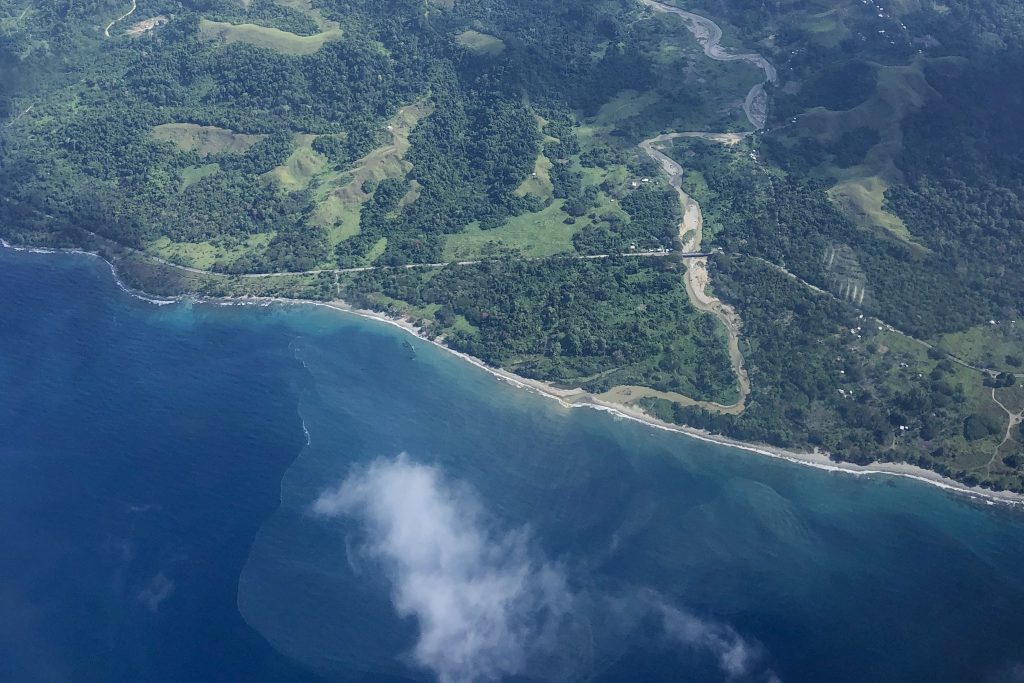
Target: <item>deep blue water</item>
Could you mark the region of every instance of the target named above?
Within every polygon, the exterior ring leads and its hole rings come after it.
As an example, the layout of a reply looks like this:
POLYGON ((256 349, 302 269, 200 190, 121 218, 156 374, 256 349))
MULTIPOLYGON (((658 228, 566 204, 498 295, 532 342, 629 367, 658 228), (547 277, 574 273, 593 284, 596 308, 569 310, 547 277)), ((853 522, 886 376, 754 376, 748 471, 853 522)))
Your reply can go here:
MULTIPOLYGON (((553 631, 518 637, 551 645, 542 658, 533 649, 517 669, 523 679, 726 680, 720 637, 755 650, 739 679, 797 681, 1024 681, 1024 513, 969 500, 916 482, 818 471, 644 427, 590 410, 570 410, 505 385, 458 359, 387 326, 313 307, 154 306, 121 293, 104 263, 87 257, 0 252, 0 680, 301 680, 316 676, 345 680, 430 680, 431 672, 413 654, 423 622, 396 613, 392 598, 402 574, 371 550, 380 539, 355 511, 329 518, 312 514, 313 502, 377 458, 390 467, 430 467, 446 491, 479 502, 480 512, 455 515, 493 540, 522 529, 524 564, 552 567, 572 604, 553 631), (668 637, 662 613, 685 614, 704 638, 685 643, 668 637)), ((482 562, 491 568, 517 561, 492 549, 482 562)), ((525 609, 525 628, 545 623, 525 609)), ((449 562, 429 569, 451 580, 449 562)), ((404 515, 401 497, 386 510, 404 515)))

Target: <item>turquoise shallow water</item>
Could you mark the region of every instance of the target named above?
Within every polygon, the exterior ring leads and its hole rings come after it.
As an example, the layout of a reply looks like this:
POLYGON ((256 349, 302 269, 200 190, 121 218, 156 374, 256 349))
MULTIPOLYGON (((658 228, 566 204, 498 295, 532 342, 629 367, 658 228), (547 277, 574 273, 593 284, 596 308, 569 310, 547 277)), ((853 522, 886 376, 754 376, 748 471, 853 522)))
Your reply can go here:
POLYGON ((315 676, 344 680, 403 680, 506 671, 523 680, 1015 681, 1024 675, 1024 514, 968 500, 917 482, 823 472, 651 429, 587 409, 570 410, 503 384, 475 367, 385 325, 310 307, 154 306, 123 294, 95 258, 0 252, 0 611, 0 680, 295 680, 315 676), (464 652, 458 628, 469 620, 477 637, 464 652), (316 500, 340 503, 319 515, 316 500))

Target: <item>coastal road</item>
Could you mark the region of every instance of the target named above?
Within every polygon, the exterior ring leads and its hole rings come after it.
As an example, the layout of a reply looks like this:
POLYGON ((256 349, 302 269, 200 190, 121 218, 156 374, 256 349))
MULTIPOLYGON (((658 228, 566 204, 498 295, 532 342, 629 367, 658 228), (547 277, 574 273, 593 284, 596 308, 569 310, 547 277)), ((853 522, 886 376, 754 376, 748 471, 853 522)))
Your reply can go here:
MULTIPOLYGON (((220 277, 265 278, 327 274, 341 274, 367 272, 379 270, 394 270, 428 268, 441 268, 449 266, 467 266, 496 261, 498 259, 485 259, 391 265, 361 266, 345 268, 327 268, 298 271, 277 271, 258 273, 246 273, 234 274, 183 265, 155 255, 144 250, 120 244, 91 231, 83 230, 87 234, 116 250, 137 255, 170 268, 194 274, 220 277)), ((538 261, 562 258, 582 260, 601 260, 615 258, 661 258, 672 257, 685 260, 707 258, 711 253, 694 250, 681 252, 665 250, 653 250, 603 254, 558 254, 547 257, 520 257, 515 260, 538 261)))

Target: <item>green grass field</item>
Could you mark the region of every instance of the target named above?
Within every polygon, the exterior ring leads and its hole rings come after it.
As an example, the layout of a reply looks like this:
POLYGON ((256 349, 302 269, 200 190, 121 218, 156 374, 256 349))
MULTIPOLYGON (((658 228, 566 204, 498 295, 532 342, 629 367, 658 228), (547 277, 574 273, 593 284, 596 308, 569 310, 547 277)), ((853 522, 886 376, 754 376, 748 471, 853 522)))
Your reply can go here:
POLYGON ((268 172, 268 176, 278 181, 283 188, 289 191, 300 191, 308 187, 313 178, 327 170, 329 163, 327 159, 313 150, 312 145, 317 136, 308 134, 296 134, 294 138, 295 142, 295 149, 285 162, 281 165, 268 172))
POLYGON ((852 35, 851 31, 844 21, 844 9, 840 7, 835 7, 819 13, 798 14, 795 18, 796 28, 801 31, 814 42, 827 48, 835 48, 852 35))
POLYGON ((202 39, 218 41, 228 44, 240 42, 290 55, 305 55, 315 53, 328 41, 337 40, 343 36, 340 28, 332 28, 311 36, 302 36, 278 29, 248 23, 234 24, 201 19, 199 26, 199 34, 202 39))
POLYGON ((144 251, 150 254, 174 263, 204 270, 210 270, 215 263, 227 264, 253 251, 263 251, 274 236, 274 233, 260 233, 230 244, 216 244, 208 241, 191 243, 185 242, 173 242, 167 237, 162 237, 149 243, 144 251))
POLYGON ((464 47, 475 54, 494 57, 500 55, 505 49, 505 45, 503 41, 495 36, 473 30, 467 30, 458 34, 455 38, 456 43, 464 47))
POLYGON ((198 182, 202 179, 219 171, 219 165, 214 163, 189 167, 182 170, 182 182, 180 188, 182 192, 190 186, 198 182))
MULTIPOLYGON (((404 158, 409 146, 408 136, 418 121, 432 112, 432 106, 426 102, 419 102, 400 109, 386 126, 391 137, 389 142, 374 150, 354 164, 352 168, 342 171, 319 167, 315 160, 305 155, 307 161, 301 165, 301 172, 296 176, 289 172, 287 175, 313 188, 313 195, 317 205, 312 218, 313 224, 327 229, 333 245, 359 233, 359 208, 369 197, 363 189, 365 181, 378 182, 386 178, 403 178, 412 167, 404 158)), ((417 188, 411 185, 409 193, 401 200, 407 204, 417 196, 417 188)), ((315 154, 310 147, 309 154, 315 154)))
POLYGON ((880 141, 869 150, 862 163, 848 168, 823 165, 818 171, 836 182, 828 192, 833 203, 861 228, 882 230, 913 244, 914 239, 900 218, 886 211, 884 207, 884 194, 891 184, 902 182, 903 175, 894 162, 903 149, 901 122, 906 115, 921 110, 936 94, 924 77, 925 59, 919 58, 907 66, 878 66, 878 81, 875 93, 860 105, 845 111, 831 111, 821 108, 812 109, 799 118, 793 135, 813 137, 824 144, 835 142, 844 134, 867 127, 878 132, 880 141))
POLYGON ((263 139, 264 135, 239 133, 214 126, 203 126, 190 123, 168 123, 155 126, 150 133, 155 140, 171 142, 184 151, 195 151, 203 155, 226 153, 244 153, 257 142, 263 139))
POLYGON ((865 227, 879 227, 907 242, 915 240, 904 223, 900 218, 884 209, 884 195, 890 184, 887 180, 878 175, 856 176, 854 171, 851 178, 838 183, 828 190, 828 194, 833 203, 856 224, 865 227))
POLYGON ((1004 320, 991 324, 986 324, 971 328, 965 331, 944 335, 935 342, 938 347, 965 361, 981 367, 992 368, 999 371, 1006 371, 1018 373, 1024 372, 1024 366, 1015 366, 1007 362, 1007 356, 1012 356, 1024 361, 1024 319, 1014 322, 1004 320))
POLYGON ((337 244, 360 233, 360 207, 342 204, 336 197, 330 197, 319 205, 311 220, 312 225, 324 228, 327 232, 329 244, 329 253, 333 254, 337 244))
POLYGON ((544 200, 550 199, 552 196, 553 189, 550 177, 551 162, 543 153, 539 153, 531 176, 525 179, 516 190, 515 194, 519 196, 531 195, 544 200))
POLYGON ((486 254, 487 245, 492 242, 501 247, 514 249, 526 257, 543 257, 573 251, 572 236, 586 223, 582 220, 571 226, 564 222, 566 215, 562 210, 563 200, 557 200, 540 212, 523 214, 511 219, 503 226, 489 230, 481 230, 477 224, 472 224, 462 232, 446 236, 444 258, 448 261, 477 259, 486 254))

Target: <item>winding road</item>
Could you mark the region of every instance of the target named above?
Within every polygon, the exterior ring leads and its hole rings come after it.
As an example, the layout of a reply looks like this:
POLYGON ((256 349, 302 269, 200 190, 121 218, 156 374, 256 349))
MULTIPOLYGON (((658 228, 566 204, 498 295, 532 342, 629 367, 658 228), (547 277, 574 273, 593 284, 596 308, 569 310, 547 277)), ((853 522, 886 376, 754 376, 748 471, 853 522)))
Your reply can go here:
POLYGON ((999 457, 1002 447, 1013 438, 1012 434, 1014 427, 1024 423, 1024 409, 1014 412, 997 398, 996 393, 996 388, 991 388, 991 400, 1002 409, 1008 417, 1008 422, 1003 439, 996 447, 991 458, 986 465, 982 466, 988 471, 994 465, 999 457))
POLYGON ((117 23, 125 19, 135 12, 137 8, 137 4, 136 0, 132 0, 131 8, 124 14, 110 22, 104 29, 104 35, 106 38, 110 38, 110 29, 117 23))

